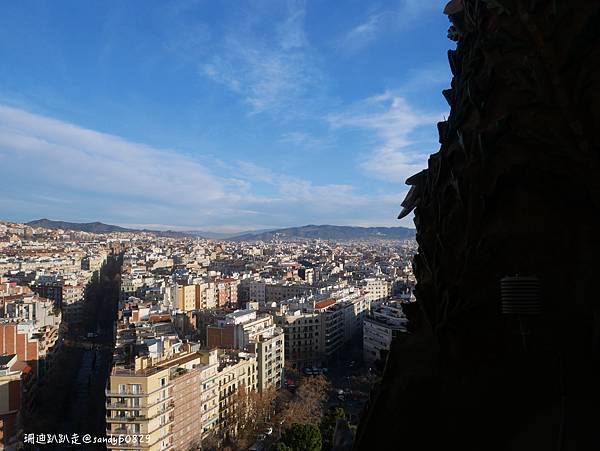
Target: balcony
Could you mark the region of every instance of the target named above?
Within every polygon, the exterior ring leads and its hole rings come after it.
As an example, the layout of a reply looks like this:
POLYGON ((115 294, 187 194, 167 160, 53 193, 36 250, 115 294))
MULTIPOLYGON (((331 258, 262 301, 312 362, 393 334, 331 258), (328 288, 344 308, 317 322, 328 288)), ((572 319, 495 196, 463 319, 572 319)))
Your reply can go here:
POLYGON ((219 396, 219 392, 217 391, 214 392, 216 393, 208 394, 203 394, 201 395, 201 399, 202 403, 205 403, 219 396))
POLYGON ((111 389, 105 389, 105 395, 108 397, 139 397, 146 396, 150 393, 146 393, 143 391, 139 391, 141 392, 134 393, 128 390, 127 390, 123 392, 113 392, 109 390, 111 389))
POLYGON ((135 392, 128 388, 121 392, 117 391, 111 391, 111 389, 107 387, 105 390, 105 395, 108 397, 118 398, 121 397, 135 397, 148 396, 156 393, 162 390, 167 389, 173 385, 169 382, 167 385, 161 386, 155 390, 148 392, 142 389, 135 392))
POLYGON ((114 417, 107 416, 106 419, 106 423, 109 424, 109 423, 114 424, 124 424, 133 423, 137 421, 144 420, 147 418, 144 416, 112 416, 114 417))
POLYGON ((108 423, 132 423, 145 422, 149 421, 174 410, 174 404, 171 400, 164 409, 160 409, 155 413, 151 415, 146 414, 138 415, 128 415, 123 416, 119 415, 110 417, 111 416, 107 416, 106 421, 108 423))
POLYGON ((135 406, 129 405, 125 402, 113 402, 107 401, 106 404, 106 409, 109 410, 139 410, 143 407, 139 406, 135 406))

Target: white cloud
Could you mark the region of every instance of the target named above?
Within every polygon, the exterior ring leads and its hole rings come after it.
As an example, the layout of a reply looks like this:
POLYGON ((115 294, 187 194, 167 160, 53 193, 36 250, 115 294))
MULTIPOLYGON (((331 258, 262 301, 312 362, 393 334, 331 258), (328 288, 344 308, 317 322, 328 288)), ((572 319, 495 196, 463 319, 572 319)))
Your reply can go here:
POLYGON ((352 52, 357 51, 367 46, 376 39, 379 34, 384 30, 381 29, 387 27, 386 22, 392 19, 397 13, 390 11, 382 12, 371 13, 366 20, 353 28, 345 34, 339 39, 338 46, 341 49, 346 52, 352 52))
POLYGON ((358 220, 392 222, 400 199, 362 194, 353 185, 337 183, 321 184, 275 172, 248 161, 239 161, 223 164, 185 155, 173 149, 161 149, 0 104, 0 183, 3 195, 0 199, 0 215, 34 219, 41 217, 78 221, 100 220, 120 224, 135 224, 149 227, 159 225, 172 229, 191 229, 195 228, 241 230, 319 223, 343 224, 358 220), (267 184, 258 190, 256 182, 267 184))
POLYGON ((237 170, 238 175, 245 178, 249 180, 272 184, 274 181, 275 175, 270 171, 251 162, 243 161, 237 161, 235 169, 237 170))
POLYGON ((200 73, 242 97, 254 113, 271 111, 291 113, 308 89, 317 86, 321 76, 313 60, 304 27, 305 13, 305 2, 288 2, 283 19, 274 24, 261 22, 257 25, 258 18, 253 17, 242 23, 237 23, 228 29, 222 41, 214 44, 215 52, 200 65, 200 73))
POLYGON ((432 148, 421 148, 422 144, 411 139, 413 132, 421 126, 428 126, 435 127, 435 123, 443 118, 441 113, 436 114, 419 112, 408 103, 405 98, 388 91, 381 95, 370 97, 339 114, 327 116, 327 120, 333 128, 345 128, 371 131, 375 138, 372 149, 369 154, 365 155, 361 164, 364 169, 371 174, 383 180, 403 183, 407 177, 422 169, 425 165, 428 154, 432 152, 432 148))
POLYGON ((400 0, 394 8, 372 10, 363 21, 348 31, 338 38, 337 45, 338 49, 346 53, 351 53, 362 50, 367 47, 379 37, 387 33, 403 30, 408 28, 425 14, 436 9, 441 13, 445 2, 438 0, 400 0))
POLYGON ((316 137, 308 133, 297 131, 292 132, 284 133, 279 140, 282 143, 286 144, 290 144, 297 147, 301 147, 305 149, 311 149, 318 148, 322 149, 331 145, 327 139, 316 137))
POLYGON ((156 149, 146 145, 127 141, 119 137, 94 131, 6 106, 0 106, 0 151, 9 157, 15 166, 23 168, 23 176, 37 185, 41 181, 48 181, 71 189, 103 194, 120 195, 158 202, 201 205, 221 199, 225 196, 224 182, 211 174, 197 161, 171 150, 156 149))

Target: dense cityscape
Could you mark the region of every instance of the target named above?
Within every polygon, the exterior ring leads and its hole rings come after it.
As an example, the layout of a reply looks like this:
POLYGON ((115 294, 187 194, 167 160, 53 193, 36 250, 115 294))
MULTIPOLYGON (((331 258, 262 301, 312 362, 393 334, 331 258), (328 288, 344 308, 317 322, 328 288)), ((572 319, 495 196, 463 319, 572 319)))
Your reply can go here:
POLYGON ((325 449, 331 449, 334 440, 351 440, 369 395, 382 370, 382 362, 393 338, 408 331, 403 307, 414 302, 411 259, 416 247, 414 240, 388 240, 338 241, 314 239, 255 241, 215 241, 197 237, 165 237, 149 232, 116 232, 100 234, 1 222, 0 227, 1 360, 0 398, 3 445, 20 449, 23 445, 88 446, 118 450, 203 449, 269 449, 294 435, 293 429, 310 425, 325 449))
POLYGON ((512 0, 257 0, 247 1, 159 0, 129 1, 28 0, 0 2, 0 404, 0 451, 441 451, 600 451, 600 303, 598 296, 600 205, 600 1, 512 0))

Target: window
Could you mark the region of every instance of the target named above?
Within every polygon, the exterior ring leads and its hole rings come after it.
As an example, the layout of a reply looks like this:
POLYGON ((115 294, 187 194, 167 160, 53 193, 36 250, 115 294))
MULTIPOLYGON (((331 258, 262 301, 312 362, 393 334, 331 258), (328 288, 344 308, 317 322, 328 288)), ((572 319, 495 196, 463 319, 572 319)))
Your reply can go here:
POLYGON ((164 377, 160 379, 160 386, 162 387, 166 386, 166 377, 165 379, 164 377))
POLYGON ((118 387, 118 393, 121 394, 125 394, 126 392, 125 384, 119 384, 118 387))
POLYGON ((132 384, 130 385, 131 389, 131 393, 134 394, 141 394, 141 385, 139 384, 132 384))

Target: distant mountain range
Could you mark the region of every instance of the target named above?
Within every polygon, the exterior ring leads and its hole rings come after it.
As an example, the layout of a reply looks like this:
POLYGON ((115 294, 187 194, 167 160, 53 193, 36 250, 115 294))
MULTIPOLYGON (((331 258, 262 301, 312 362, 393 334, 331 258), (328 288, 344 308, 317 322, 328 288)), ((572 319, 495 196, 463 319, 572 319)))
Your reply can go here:
POLYGON ((37 220, 31 221, 25 224, 34 227, 40 227, 50 229, 59 229, 77 231, 101 234, 117 232, 143 232, 155 234, 158 236, 171 237, 176 237, 197 236, 199 235, 191 235, 196 232, 162 231, 143 229, 136 229, 126 228, 114 225, 106 224, 99 222, 79 223, 60 221, 55 221, 44 218, 37 220))
POLYGON ((102 234, 116 232, 142 232, 151 233, 158 236, 179 238, 184 237, 194 237, 240 241, 268 241, 274 239, 288 240, 305 239, 340 240, 373 239, 410 239, 415 237, 415 230, 403 227, 366 227, 323 225, 310 225, 270 230, 260 230, 236 233, 226 233, 195 231, 162 231, 143 229, 131 229, 99 222, 83 223, 77 223, 61 221, 54 221, 45 218, 28 222, 27 225, 34 227, 40 227, 50 229, 60 229, 102 234))
POLYGON ((187 233, 197 233, 197 235, 209 239, 213 239, 217 240, 221 239, 224 240, 228 240, 233 239, 239 236, 255 234, 270 231, 274 229, 261 229, 259 230, 251 230, 232 233, 218 232, 201 231, 195 232, 184 232, 187 233))
POLYGON ((415 237, 415 230, 403 227, 367 227, 324 225, 307 225, 307 226, 278 229, 264 232, 253 232, 231 238, 236 241, 268 241, 275 238, 283 240, 304 239, 345 240, 368 239, 410 239, 415 237))

